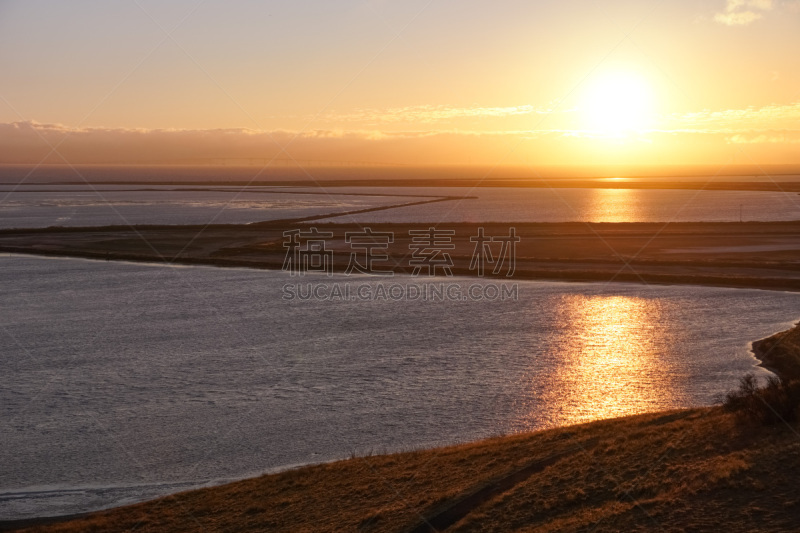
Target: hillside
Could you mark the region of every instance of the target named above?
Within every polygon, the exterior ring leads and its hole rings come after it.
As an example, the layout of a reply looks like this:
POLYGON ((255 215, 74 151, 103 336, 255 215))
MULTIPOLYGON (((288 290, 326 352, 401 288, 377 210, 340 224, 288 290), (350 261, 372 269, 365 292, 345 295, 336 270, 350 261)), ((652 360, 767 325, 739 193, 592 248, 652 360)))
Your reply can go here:
POLYGON ((69 522, 39 526, 31 531, 366 531, 425 531, 423 517, 436 524, 439 531, 651 531, 715 530, 724 527, 728 532, 796 530, 800 525, 800 498, 795 487, 800 465, 800 441, 796 428, 768 427, 752 430, 718 407, 636 416, 489 440, 447 448, 359 458, 283 472, 98 513, 69 522), (449 515, 441 512, 466 499, 466 503, 449 515), (467 497, 482 489, 477 498, 467 497))

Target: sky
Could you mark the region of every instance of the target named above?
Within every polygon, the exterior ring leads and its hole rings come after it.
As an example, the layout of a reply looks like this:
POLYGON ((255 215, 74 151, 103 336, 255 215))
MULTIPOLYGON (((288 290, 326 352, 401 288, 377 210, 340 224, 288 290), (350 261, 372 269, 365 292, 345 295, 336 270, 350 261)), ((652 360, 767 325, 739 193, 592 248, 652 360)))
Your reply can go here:
POLYGON ((523 1, 431 0, 169 0, 0 0, 0 163, 160 163, 262 160, 408 164, 554 165, 563 164, 800 164, 800 0, 523 1))

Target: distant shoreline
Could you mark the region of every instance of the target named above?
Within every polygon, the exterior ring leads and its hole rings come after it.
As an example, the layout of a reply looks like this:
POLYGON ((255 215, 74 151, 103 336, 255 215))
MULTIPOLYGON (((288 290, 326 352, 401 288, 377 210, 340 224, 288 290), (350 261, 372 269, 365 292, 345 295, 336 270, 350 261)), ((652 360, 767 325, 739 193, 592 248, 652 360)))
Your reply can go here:
MULTIPOLYGON (((515 281, 537 281, 587 283, 627 283, 666 286, 679 285, 739 289, 754 289, 796 293, 800 292, 800 283, 786 283, 779 280, 756 280, 746 279, 735 281, 719 277, 687 277, 679 275, 663 274, 659 275, 620 273, 610 280, 607 272, 583 271, 561 273, 549 270, 519 272, 512 278, 489 274, 480 278, 463 266, 452 269, 453 277, 438 276, 429 278, 413 278, 431 280, 454 279, 489 279, 511 283, 515 281)), ((209 259, 178 258, 168 262, 156 257, 118 254, 108 257, 100 253, 86 252, 60 253, 42 250, 18 249, 0 246, 0 254, 23 255, 41 257, 82 259, 96 261, 109 261, 148 264, 156 266, 189 266, 280 271, 283 263, 256 263, 248 261, 209 259)), ((410 272, 396 270, 396 274, 411 276, 410 272)), ((351 278, 355 281, 367 278, 351 278)), ((372 277, 367 279, 380 279, 372 277)))
MULTIPOLYGON (((414 269, 410 262, 414 247, 410 230, 428 230, 431 225, 448 230, 450 271, 455 277, 476 277, 472 262, 475 251, 474 236, 482 229, 489 235, 508 235, 512 227, 520 240, 515 249, 515 268, 510 278, 507 269, 494 274, 490 267, 482 278, 499 280, 535 280, 698 285, 800 292, 800 221, 790 222, 697 223, 535 223, 368 224, 373 231, 392 234, 393 240, 381 249, 388 255, 380 268, 400 274, 411 274, 414 269), (772 247, 755 253, 749 250, 766 242, 772 247)), ((0 252, 9 253, 165 264, 282 270, 286 257, 286 230, 308 231, 312 225, 328 234, 326 252, 331 254, 331 273, 346 271, 353 250, 345 239, 348 233, 364 231, 364 226, 354 223, 319 223, 312 217, 240 225, 149 226, 61 227, 34 229, 0 230, 0 252)))
POLYGON ((0 183, 0 186, 30 185, 65 186, 121 185, 154 186, 258 187, 331 188, 353 187, 364 188, 465 188, 469 189, 492 188, 536 188, 557 189, 566 188, 599 189, 689 190, 800 193, 800 181, 690 181, 679 178, 674 181, 649 181, 645 178, 636 177, 615 179, 607 177, 583 178, 496 178, 381 178, 343 179, 335 178, 314 180, 302 179, 248 180, 164 180, 158 179, 150 181, 131 180, 33 181, 0 183))

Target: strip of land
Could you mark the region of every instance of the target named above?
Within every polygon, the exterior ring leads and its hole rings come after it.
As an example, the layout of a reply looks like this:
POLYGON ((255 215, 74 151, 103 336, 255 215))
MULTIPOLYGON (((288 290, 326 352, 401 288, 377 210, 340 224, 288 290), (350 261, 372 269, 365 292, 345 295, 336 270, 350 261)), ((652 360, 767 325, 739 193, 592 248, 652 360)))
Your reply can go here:
POLYGON ((351 269, 354 260, 364 266, 369 264, 364 242, 379 244, 371 253, 387 256, 371 263, 372 270, 396 273, 477 276, 476 247, 481 228, 485 237, 500 239, 486 244, 492 252, 484 263, 483 277, 582 281, 693 284, 800 291, 800 222, 692 223, 601 223, 369 224, 370 231, 381 236, 366 236, 363 225, 349 223, 315 224, 315 217, 240 225, 176 226, 125 226, 0 230, 0 252, 79 257, 83 258, 274 269, 285 268, 292 230, 311 236, 312 227, 321 234, 333 273, 351 269), (503 253, 501 239, 513 233, 519 240, 512 254, 508 249, 503 253), (434 227, 437 243, 415 241, 434 227), (422 257, 435 251, 436 261, 426 263, 422 257), (362 244, 354 246, 352 235, 362 244))
POLYGON ((388 187, 425 189, 431 187, 454 187, 470 189, 488 187, 511 188, 577 188, 622 189, 655 189, 729 191, 762 191, 800 193, 800 181, 722 181, 710 176, 707 180, 685 180, 677 179, 668 181, 628 178, 618 180, 611 178, 494 178, 490 177, 470 178, 417 178, 405 177, 393 179, 334 179, 314 180, 302 179, 282 180, 278 179, 264 180, 244 180, 213 181, 188 179, 184 181, 164 180, 156 180, 145 182, 137 180, 120 180, 116 181, 100 180, 76 181, 63 182, 64 185, 133 185, 168 186, 172 185, 274 187, 334 188, 339 187, 372 187, 381 188, 388 187))

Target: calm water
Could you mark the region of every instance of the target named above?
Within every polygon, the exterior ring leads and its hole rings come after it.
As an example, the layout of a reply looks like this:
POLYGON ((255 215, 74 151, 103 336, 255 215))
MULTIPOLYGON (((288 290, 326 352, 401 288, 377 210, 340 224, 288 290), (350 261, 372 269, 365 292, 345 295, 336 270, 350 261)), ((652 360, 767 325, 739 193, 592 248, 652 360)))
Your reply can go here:
MULTIPOLYGON (((518 282, 518 300, 395 301, 375 298, 355 302, 283 299, 285 283, 367 284, 377 294, 375 278, 291 278, 283 273, 240 269, 184 268, 0 255, 0 355, 3 371, 0 376, 0 518, 68 513, 108 506, 291 465, 335 459, 357 452, 384 451, 472 440, 498 433, 514 432, 650 410, 710 404, 754 366, 748 342, 789 327, 800 312, 800 294, 700 287, 538 282, 518 282)), ((395 278, 383 284, 458 283, 459 288, 486 281, 395 278)))
POLYGON ((401 192, 401 196, 382 196, 378 190, 371 191, 372 195, 351 195, 316 190, 313 194, 294 194, 261 188, 246 192, 223 187, 200 191, 174 187, 140 187, 98 186, 94 189, 84 186, 45 185, 24 185, 16 188, 7 186, 0 187, 0 228, 27 228, 57 226, 84 226, 152 224, 168 224, 245 223, 343 212, 379 206, 409 203, 421 199, 403 197, 411 191, 401 192))
MULTIPOLYGON (((737 222, 741 219, 745 221, 777 221, 800 220, 800 195, 793 193, 675 190, 535 188, 424 188, 427 194, 445 196, 473 196, 478 198, 418 206, 413 206, 329 219, 329 221, 355 221, 363 223, 393 222, 397 223, 424 222, 563 222, 571 221, 594 222, 737 222)), ((403 188, 381 188, 385 193, 402 194, 403 188)), ((344 188, 341 192, 368 192, 369 188, 344 188)))
POLYGON ((100 186, 95 191, 85 186, 43 185, 23 185, 15 189, 7 185, 0 187, 0 229, 58 226, 88 226, 118 224, 177 224, 244 223, 347 212, 374 207, 399 205, 441 196, 474 197, 426 205, 394 208, 355 215, 333 216, 320 222, 397 223, 432 222, 560 222, 573 221, 596 222, 666 222, 775 221, 800 220, 800 195, 791 193, 720 191, 608 189, 454 188, 380 188, 365 187, 343 188, 253 188, 247 191, 225 187, 203 187, 208 190, 192 190, 188 187, 100 186))

